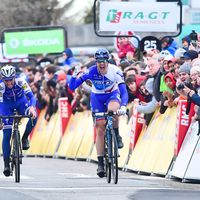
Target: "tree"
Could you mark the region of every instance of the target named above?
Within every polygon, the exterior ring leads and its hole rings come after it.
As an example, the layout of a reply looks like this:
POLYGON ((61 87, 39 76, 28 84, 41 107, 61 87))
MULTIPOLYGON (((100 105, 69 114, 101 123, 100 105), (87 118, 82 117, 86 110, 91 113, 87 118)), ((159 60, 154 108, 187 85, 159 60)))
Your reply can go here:
POLYGON ((35 26, 47 25, 51 24, 52 18, 52 13, 53 7, 57 4, 57 0, 50 0, 52 1, 44 0, 1 0, 0 9, 0 25, 1 31, 6 28, 14 27, 35 26))

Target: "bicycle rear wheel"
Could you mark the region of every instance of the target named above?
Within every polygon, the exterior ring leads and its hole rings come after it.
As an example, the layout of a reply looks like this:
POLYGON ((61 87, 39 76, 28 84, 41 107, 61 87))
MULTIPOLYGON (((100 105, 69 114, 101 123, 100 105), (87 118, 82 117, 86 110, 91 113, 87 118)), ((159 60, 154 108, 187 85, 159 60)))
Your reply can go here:
POLYGON ((19 131, 15 131, 13 134, 13 160, 14 164, 15 176, 15 182, 20 182, 20 135, 19 131))
POLYGON ((112 154, 111 159, 111 167, 113 182, 115 184, 117 184, 118 180, 118 149, 117 140, 115 135, 114 130, 112 130, 113 132, 112 131, 111 146, 111 150, 112 154))

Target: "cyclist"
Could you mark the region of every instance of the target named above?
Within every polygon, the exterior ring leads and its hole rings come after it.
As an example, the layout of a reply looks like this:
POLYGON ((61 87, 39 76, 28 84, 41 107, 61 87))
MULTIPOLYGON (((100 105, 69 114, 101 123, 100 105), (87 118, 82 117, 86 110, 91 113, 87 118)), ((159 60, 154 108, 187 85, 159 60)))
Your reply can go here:
MULTIPOLYGON (((110 55, 107 49, 98 49, 94 55, 96 62, 96 64, 90 67, 87 71, 77 78, 79 70, 76 66, 69 84, 70 89, 74 90, 78 87, 85 81, 89 79, 92 83, 91 100, 91 108, 93 113, 103 112, 110 111, 116 111, 120 114, 126 114, 126 107, 128 100, 128 95, 124 81, 123 73, 117 66, 113 65, 108 62, 110 57, 110 55)), ((105 118, 95 118, 95 125, 97 134, 96 141, 96 146, 98 162, 97 174, 99 177, 103 177, 105 173, 104 170, 104 165, 103 161, 104 153, 104 145, 105 123, 105 118)), ((114 119, 114 128, 118 144, 118 148, 122 148, 123 144, 121 136, 119 135, 118 126, 118 120, 117 116, 115 121, 114 119)))
MULTIPOLYGON (((5 116, 13 115, 14 109, 16 109, 18 113, 22 115, 27 114, 32 114, 33 122, 34 126, 36 123, 37 115, 35 107, 36 103, 36 100, 29 86, 26 81, 22 78, 17 76, 16 75, 15 67, 11 65, 5 65, 0 68, 0 76, 1 80, 0 81, 0 115, 7 115, 5 116)), ((10 142, 12 131, 12 127, 13 119, 3 119, 3 125, 0 126, 3 130, 3 138, 2 145, 4 164, 4 170, 3 172, 5 176, 10 176, 10 167, 9 163, 10 151, 10 142)), ((30 118, 27 124, 25 131, 22 137, 22 149, 26 151, 29 147, 28 137, 31 132, 33 128, 32 123, 30 118)))

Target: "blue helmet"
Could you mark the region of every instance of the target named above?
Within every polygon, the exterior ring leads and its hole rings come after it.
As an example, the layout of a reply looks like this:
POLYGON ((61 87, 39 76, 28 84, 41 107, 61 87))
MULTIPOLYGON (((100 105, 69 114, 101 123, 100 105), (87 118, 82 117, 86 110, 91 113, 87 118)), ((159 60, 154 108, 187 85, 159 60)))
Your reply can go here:
POLYGON ((95 52, 94 57, 96 60, 97 61, 108 61, 110 56, 110 55, 107 49, 101 48, 103 49, 99 49, 95 52))

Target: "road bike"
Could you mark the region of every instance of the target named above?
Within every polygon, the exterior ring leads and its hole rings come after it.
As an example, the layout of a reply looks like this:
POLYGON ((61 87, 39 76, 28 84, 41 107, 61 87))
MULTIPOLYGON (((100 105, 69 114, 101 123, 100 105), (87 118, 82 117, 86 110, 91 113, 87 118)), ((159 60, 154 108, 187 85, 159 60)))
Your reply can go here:
MULTIPOLYGON (((20 140, 20 135, 19 128, 20 122, 22 118, 30 118, 33 116, 29 115, 18 115, 17 111, 15 109, 14 114, 15 115, 5 116, 0 116, 1 119, 8 119, 12 118, 13 119, 13 123, 11 139, 11 146, 10 163, 10 167, 11 171, 10 175, 12 176, 13 174, 13 170, 15 173, 15 182, 20 182, 20 164, 22 164, 22 156, 23 158, 22 150, 22 146, 20 140)), ((33 126, 33 122, 32 120, 32 124, 33 126)))
POLYGON ((120 156, 118 150, 118 146, 116 137, 115 132, 113 128, 113 124, 114 116, 118 115, 117 114, 116 112, 110 111, 109 112, 95 113, 95 116, 98 117, 105 117, 106 121, 105 138, 105 143, 104 141, 105 149, 104 161, 105 171, 105 175, 108 183, 111 183, 111 178, 113 179, 113 183, 116 184, 117 184, 118 180, 118 157, 120 156))

